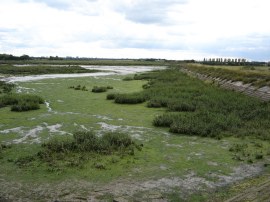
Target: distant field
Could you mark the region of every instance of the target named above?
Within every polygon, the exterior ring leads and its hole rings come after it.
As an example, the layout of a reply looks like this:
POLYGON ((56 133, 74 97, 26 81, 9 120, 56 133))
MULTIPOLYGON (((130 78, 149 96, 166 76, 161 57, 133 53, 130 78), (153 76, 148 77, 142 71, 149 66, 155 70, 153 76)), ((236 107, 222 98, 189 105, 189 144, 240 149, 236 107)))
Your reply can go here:
POLYGON ((41 64, 70 65, 118 65, 131 65, 129 66, 136 65, 150 65, 159 66, 166 65, 170 64, 170 62, 165 60, 142 60, 122 59, 114 59, 116 60, 110 59, 103 59, 83 60, 57 60, 41 59, 43 60, 33 59, 35 60, 19 61, 0 61, 0 64, 41 64))
POLYGON ((83 68, 79 66, 73 66, 75 65, 67 66, 58 66, 38 65, 27 65, 23 66, 5 65, 0 65, 0 74, 11 75, 29 75, 48 74, 61 74, 80 73, 92 73, 99 72, 99 70, 91 70, 83 68))

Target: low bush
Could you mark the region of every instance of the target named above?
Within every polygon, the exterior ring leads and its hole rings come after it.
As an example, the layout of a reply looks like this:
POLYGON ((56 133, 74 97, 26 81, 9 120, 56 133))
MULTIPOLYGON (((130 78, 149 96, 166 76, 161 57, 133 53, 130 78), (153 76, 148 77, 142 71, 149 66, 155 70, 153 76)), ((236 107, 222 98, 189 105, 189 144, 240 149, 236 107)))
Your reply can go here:
POLYGON ((107 94, 107 98, 106 96, 107 100, 114 100, 118 94, 116 93, 111 93, 107 94))
POLYGON ((132 94, 120 94, 116 95, 115 99, 115 103, 122 104, 137 104, 145 102, 146 100, 145 96, 141 93, 134 93, 132 94))
POLYGON ((8 93, 12 91, 12 90, 15 86, 15 84, 9 83, 3 82, 5 81, 0 81, 0 94, 3 93, 8 93))
POLYGON ((104 86, 98 87, 99 86, 95 86, 92 88, 92 92, 96 93, 100 93, 105 92, 107 91, 107 87, 102 87, 104 86))
POLYGON ((105 87, 100 87, 94 86, 92 90, 92 92, 98 93, 102 92, 106 92, 107 90, 107 88, 105 87))
POLYGON ((40 109, 40 107, 38 103, 34 102, 18 102, 20 103, 11 106, 11 111, 21 112, 25 111, 34 110, 40 109))
POLYGON ((107 89, 113 89, 113 86, 107 86, 107 89))
POLYGON ((109 133, 99 136, 91 132, 78 131, 74 133, 72 137, 62 138, 54 138, 45 143, 42 144, 42 151, 38 152, 37 156, 42 162, 46 162, 50 165, 60 164, 64 162, 69 162, 68 165, 73 166, 81 166, 85 161, 90 160, 92 156, 99 155, 118 155, 122 156, 127 155, 133 155, 135 150, 141 150, 142 146, 136 143, 132 140, 130 136, 126 134, 113 132, 109 133))
POLYGON ((167 100, 169 99, 158 98, 160 99, 152 99, 148 101, 147 106, 147 107, 152 108, 168 107, 167 106, 169 101, 167 100))
POLYGON ((43 104, 44 102, 44 100, 40 97, 35 95, 23 94, 7 94, 1 97, 0 98, 0 106, 4 107, 10 105, 11 105, 11 111, 16 111, 20 112, 24 111, 35 110, 40 108, 39 104, 43 104))
POLYGON ((87 91, 88 91, 86 87, 86 86, 77 85, 76 87, 72 86, 67 87, 70 89, 78 90, 87 91))
POLYGON ((154 126, 161 127, 170 127, 172 123, 176 120, 180 119, 180 117, 184 115, 176 113, 175 113, 165 113, 162 115, 160 115, 154 118, 153 123, 154 126))
POLYGON ((167 107, 169 107, 167 108, 171 111, 186 112, 193 112, 197 109, 196 108, 194 104, 181 101, 177 101, 173 102, 170 102, 167 107))
POLYGON ((141 148, 131 138, 131 137, 126 134, 120 133, 106 133, 100 137, 95 134, 91 132, 86 132, 80 131, 74 133, 73 138, 59 139, 60 138, 50 140, 46 143, 42 144, 42 147, 47 151, 55 153, 59 153, 80 152, 92 152, 102 154, 111 154, 117 152, 121 152, 132 149, 137 148, 141 148))

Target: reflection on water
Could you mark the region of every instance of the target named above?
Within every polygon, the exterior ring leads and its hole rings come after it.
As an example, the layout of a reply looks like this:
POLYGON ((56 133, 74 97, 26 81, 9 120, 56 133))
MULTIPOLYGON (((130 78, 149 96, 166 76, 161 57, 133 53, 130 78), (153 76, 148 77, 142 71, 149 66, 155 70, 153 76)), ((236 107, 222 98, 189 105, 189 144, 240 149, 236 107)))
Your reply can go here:
POLYGON ((94 69, 104 71, 108 71, 106 72, 87 73, 83 73, 63 74, 52 74, 40 75, 20 76, 13 76, 0 79, 9 82, 22 82, 38 80, 44 79, 61 78, 83 77, 98 76, 117 75, 121 75, 137 73, 150 71, 152 70, 163 69, 166 67, 162 66, 99 66, 93 65, 89 66, 83 65, 81 67, 85 68, 86 69, 94 69))

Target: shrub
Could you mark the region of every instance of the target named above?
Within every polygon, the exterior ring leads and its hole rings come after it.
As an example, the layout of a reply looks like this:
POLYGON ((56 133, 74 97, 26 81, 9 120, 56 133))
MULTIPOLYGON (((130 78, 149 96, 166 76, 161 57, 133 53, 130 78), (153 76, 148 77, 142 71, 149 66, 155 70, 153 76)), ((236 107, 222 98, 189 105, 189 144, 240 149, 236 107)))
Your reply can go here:
POLYGON ((183 102, 179 101, 181 102, 172 102, 168 104, 168 108, 170 111, 187 112, 193 112, 197 109, 196 108, 192 103, 183 102))
POLYGON ((154 108, 167 107, 168 103, 168 99, 164 99, 160 98, 158 99, 152 99, 148 101, 147 106, 147 107, 152 108, 154 108))
POLYGON ((84 85, 81 89, 83 91, 88 91, 84 85))
POLYGON ((107 89, 113 89, 113 86, 107 86, 107 89))
POLYGON ((19 112, 31 110, 35 110, 40 108, 39 104, 43 104, 44 102, 44 100, 40 97, 35 95, 23 94, 8 94, 1 97, 0 98, 0 106, 5 107, 3 106, 11 105, 11 111, 17 111, 19 112))
POLYGON ((106 97, 108 101, 109 100, 114 100, 118 94, 116 93, 111 93, 106 95, 108 96, 106 97))
MULTIPOLYGON (((139 146, 127 134, 119 133, 113 132, 115 133, 107 133, 100 137, 93 133, 88 131, 87 132, 83 131, 78 131, 80 132, 75 132, 72 138, 68 138, 64 139, 54 138, 47 142, 42 144, 42 147, 46 149, 49 153, 53 152, 54 153, 58 153, 81 152, 91 152, 103 154, 110 154, 114 152, 124 152, 122 151, 133 149, 134 147, 138 148, 139 146)), ((45 156, 41 153, 40 153, 39 156, 45 156)))
POLYGON ((0 94, 3 93, 8 93, 12 91, 12 90, 15 86, 16 85, 11 83, 7 83, 4 81, 0 81, 0 94))
POLYGON ((92 92, 97 93, 106 92, 107 91, 107 87, 104 87, 100 86, 102 87, 94 86, 92 90, 92 92))
POLYGON ((81 85, 78 85, 73 89, 77 90, 81 90, 81 85))
POLYGON ((182 115, 174 113, 165 113, 165 114, 155 117, 153 121, 153 125, 159 127, 170 127, 171 125, 175 120, 179 119, 179 116, 183 116, 182 115))
POLYGON ((34 102, 18 102, 20 103, 11 106, 11 111, 21 112, 25 111, 34 110, 40 109, 40 107, 38 103, 34 102))
POLYGON ((145 102, 146 100, 145 96, 141 93, 135 93, 131 94, 118 94, 115 98, 115 103, 122 104, 136 104, 145 102))

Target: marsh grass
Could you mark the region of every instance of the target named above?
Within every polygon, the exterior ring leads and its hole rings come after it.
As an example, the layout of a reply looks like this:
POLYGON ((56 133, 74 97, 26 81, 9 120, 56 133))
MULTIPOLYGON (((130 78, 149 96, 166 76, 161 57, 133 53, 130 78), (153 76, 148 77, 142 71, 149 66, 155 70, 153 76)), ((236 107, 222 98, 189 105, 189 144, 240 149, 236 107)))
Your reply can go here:
POLYGON ((137 78, 146 79, 152 78, 149 86, 139 93, 133 94, 121 94, 115 97, 115 103, 138 103, 148 101, 146 106, 156 108, 163 107, 170 111, 153 119, 153 126, 169 127, 171 132, 181 134, 220 138, 225 135, 242 136, 254 136, 263 139, 270 140, 269 129, 270 131, 270 104, 261 102, 257 100, 238 93, 227 90, 221 89, 214 85, 203 82, 195 78, 192 78, 182 73, 177 69, 172 69, 155 72, 145 73, 141 76, 137 74, 137 78))
POLYGON ((9 145, 1 143, 0 144, 0 159, 4 157, 2 156, 4 151, 11 148, 13 146, 9 144, 9 145))
POLYGON ((241 143, 236 143, 232 145, 229 149, 230 153, 231 151, 233 155, 233 159, 240 161, 244 161, 248 163, 252 163, 258 160, 262 160, 264 158, 268 155, 270 155, 267 153, 267 149, 262 143, 255 140, 256 141, 252 141, 241 143))
POLYGON ((111 93, 107 94, 106 98, 108 99, 106 100, 113 100, 117 97, 118 93, 111 93))
POLYGON ((39 104, 44 104, 44 100, 40 97, 36 95, 24 94, 19 94, 14 93, 10 94, 6 94, 0 97, 0 106, 4 107, 9 106, 11 106, 11 111, 15 111, 20 112, 24 111, 35 110, 40 108, 39 104))
MULTIPOLYGON (((99 136, 91 132, 79 131, 73 134, 73 136, 62 138, 64 137, 60 137, 54 138, 45 143, 41 144, 42 148, 36 155, 32 155, 21 157, 14 162, 20 167, 30 166, 34 161, 39 161, 42 163, 46 163, 49 167, 53 168, 57 168, 63 169, 66 167, 82 167, 88 161, 94 161, 94 167, 99 169, 103 169, 103 166, 97 166, 103 164, 95 160, 102 156, 106 156, 111 155, 115 158, 118 156, 122 158, 127 155, 134 155, 136 149, 140 151, 142 149, 142 145, 137 144, 130 136, 126 134, 113 132, 109 133, 99 136)), ((115 161, 111 163, 117 163, 115 161)))
POLYGON ((85 87, 87 86, 83 86, 79 84, 80 85, 74 86, 70 86, 67 88, 77 90, 87 91, 89 90, 85 87))
POLYGON ((119 94, 115 95, 115 103, 122 104, 137 104, 142 103, 146 101, 146 96, 144 94, 140 93, 134 93, 132 94, 119 94))
POLYGON ((10 93, 15 86, 15 84, 11 83, 7 83, 3 81, 0 81, 0 94, 5 93, 10 93))
POLYGON ((113 86, 95 86, 92 88, 92 92, 96 93, 100 93, 105 92, 108 90, 114 89, 113 88, 113 86))

